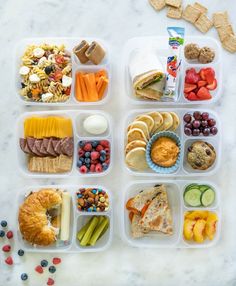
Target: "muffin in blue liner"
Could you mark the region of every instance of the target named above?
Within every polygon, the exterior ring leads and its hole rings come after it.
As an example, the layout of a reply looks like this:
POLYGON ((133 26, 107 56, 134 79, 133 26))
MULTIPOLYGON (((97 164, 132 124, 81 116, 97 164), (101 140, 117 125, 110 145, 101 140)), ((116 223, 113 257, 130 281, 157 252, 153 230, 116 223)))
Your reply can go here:
POLYGON ((182 154, 182 149, 181 142, 179 137, 176 133, 169 131, 163 131, 157 133, 152 136, 147 145, 146 152, 146 159, 148 164, 151 169, 157 173, 166 174, 174 173, 179 167, 182 154), (179 148, 179 152, 178 157, 175 164, 173 166, 169 167, 162 167, 153 162, 151 158, 151 148, 154 142, 159 138, 161 138, 162 137, 167 137, 173 139, 176 143, 179 148))

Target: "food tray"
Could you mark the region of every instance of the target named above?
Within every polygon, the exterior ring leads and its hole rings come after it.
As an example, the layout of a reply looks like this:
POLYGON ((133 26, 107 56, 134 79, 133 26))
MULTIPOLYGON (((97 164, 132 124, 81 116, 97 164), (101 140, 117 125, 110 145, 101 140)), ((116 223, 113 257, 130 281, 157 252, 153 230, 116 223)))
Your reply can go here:
POLYGON ((22 114, 19 118, 17 122, 16 129, 16 141, 18 166, 22 174, 28 177, 43 178, 62 178, 74 176, 90 177, 98 177, 107 175, 110 171, 112 167, 113 161, 113 135, 112 120, 109 114, 105 112, 97 110, 59 110, 57 111, 43 111, 27 112, 22 114), (59 116, 71 118, 72 122, 73 131, 74 137, 74 148, 73 163, 71 171, 66 173, 59 174, 37 173, 29 172, 27 168, 27 157, 25 153, 20 149, 19 140, 20 137, 23 137, 24 132, 23 123, 26 118, 32 116, 40 116, 44 117, 49 116, 59 116), (108 169, 100 173, 91 173, 81 174, 77 168, 78 141, 83 140, 100 140, 102 139, 108 140, 110 143, 110 163, 108 169), (97 136, 95 135, 87 134, 84 132, 80 131, 79 127, 83 128, 81 125, 83 118, 93 114, 101 114, 107 119, 108 123, 108 130, 102 135, 97 136))
POLYGON ((52 37, 47 38, 26 38, 20 41, 16 47, 15 52, 15 68, 14 72, 15 84, 15 90, 17 98, 20 103, 25 105, 40 106, 94 106, 101 105, 105 104, 110 96, 111 69, 110 62, 110 53, 108 44, 104 40, 94 37, 89 38, 87 37, 84 38, 80 37, 75 38, 63 37, 58 38, 52 37), (64 102, 49 103, 45 102, 39 102, 27 101, 22 98, 19 93, 20 87, 20 76, 19 74, 20 60, 27 46, 31 44, 42 44, 40 43, 59 44, 65 44, 67 51, 71 52, 72 70, 72 81, 71 92, 70 96, 68 100, 64 102), (102 100, 94 102, 80 102, 76 100, 74 91, 75 79, 75 75, 77 71, 94 72, 100 69, 104 69, 107 71, 109 80, 108 88, 107 89, 102 100), (89 42, 96 41, 102 45, 106 51, 105 57, 99 65, 94 65, 91 63, 81 64, 77 58, 73 53, 73 48, 83 40, 87 40, 89 42))
POLYGON ((36 252, 57 253, 61 252, 68 253, 93 252, 103 251, 107 249, 110 245, 112 241, 113 233, 113 221, 112 198, 112 194, 105 187, 96 185, 43 185, 39 186, 32 186, 26 187, 20 191, 17 200, 15 208, 16 212, 17 235, 20 246, 21 247, 28 252, 36 252), (70 237, 70 241, 65 245, 60 244, 51 246, 43 247, 37 246, 33 246, 23 240, 21 234, 19 230, 17 217, 18 215, 18 208, 20 204, 24 201, 24 196, 32 191, 38 190, 42 188, 57 188, 67 190, 71 195, 72 200, 71 207, 71 216, 70 237), (80 246, 76 238, 76 235, 78 231, 84 224, 87 218, 95 215, 97 216, 102 215, 109 217, 110 224, 108 229, 104 235, 94 246, 84 247, 80 246), (109 197, 109 210, 101 212, 89 212, 81 211, 77 210, 76 205, 76 192, 80 188, 100 188, 106 191, 109 197))
POLYGON ((121 205, 121 211, 122 215, 121 228, 122 238, 125 242, 134 247, 147 248, 207 248, 215 245, 219 241, 221 230, 221 220, 220 197, 220 192, 217 186, 211 182, 207 181, 193 180, 169 180, 147 181, 141 180, 143 181, 133 181, 124 189, 121 205), (128 199, 137 194, 142 188, 153 186, 157 184, 165 184, 167 187, 167 192, 170 208, 172 212, 173 222, 174 227, 173 231, 173 235, 153 234, 149 236, 137 239, 131 238, 130 227, 130 223, 127 210, 125 206, 128 199), (219 221, 217 223, 216 233, 213 240, 205 240, 203 243, 199 244, 195 242, 187 241, 182 236, 183 228, 184 212, 194 210, 207 210, 215 212, 218 216, 219 221), (204 184, 211 186, 215 191, 216 199, 214 204, 210 207, 202 207, 194 208, 185 206, 183 198, 184 188, 191 183, 204 184))
POLYGON ((215 112, 211 110, 206 108, 202 109, 177 108, 173 108, 139 109, 133 110, 129 112, 124 121, 123 130, 123 134, 124 134, 121 146, 121 150, 123 159, 123 166, 126 172, 136 176, 147 176, 151 177, 156 176, 156 177, 173 176, 177 177, 178 176, 209 176, 215 173, 220 165, 221 159, 221 127, 219 115, 215 112), (145 170, 141 171, 134 170, 128 167, 125 162, 125 146, 127 142, 126 135, 126 131, 128 126, 135 118, 138 115, 150 112, 153 111, 173 111, 178 115, 180 120, 180 124, 175 133, 180 137, 182 145, 182 155, 180 159, 180 167, 173 173, 165 174, 161 173, 157 173, 150 169, 145 170), (192 142, 198 140, 202 140, 211 143, 215 149, 216 153, 216 160, 214 164, 209 169, 205 170, 195 170, 190 167, 185 160, 186 156, 186 152, 188 147, 192 142), (188 136, 184 134, 184 123, 182 119, 186 112, 192 113, 196 110, 202 112, 208 112, 210 116, 216 120, 216 124, 219 132, 215 135, 211 135, 207 137, 201 135, 199 136, 188 136))
POLYGON ((128 68, 129 59, 132 51, 138 48, 156 47, 156 51, 160 56, 160 60, 164 67, 166 66, 166 59, 169 54, 168 47, 168 36, 156 36, 154 37, 138 37, 130 39, 125 45, 123 52, 123 61, 121 74, 123 75, 123 79, 122 83, 123 85, 124 91, 127 95, 130 102, 134 104, 140 105, 147 104, 152 106, 155 105, 190 105, 205 104, 209 104, 213 103, 217 101, 221 95, 222 85, 222 69, 221 65, 222 61, 221 56, 221 48, 217 40, 210 37, 190 36, 191 37, 186 36, 185 39, 184 44, 190 43, 194 43, 199 44, 200 47, 207 46, 215 50, 215 58, 213 62, 208 64, 200 64, 192 62, 186 60, 183 53, 184 47, 182 50, 182 61, 180 73, 179 81, 177 81, 178 99, 177 101, 160 101, 140 99, 136 98, 133 93, 132 84, 128 68), (216 90, 211 91, 212 97, 210 100, 192 101, 187 100, 184 96, 184 83, 185 73, 186 69, 193 68, 197 70, 201 68, 205 68, 207 67, 211 67, 215 70, 216 76, 218 82, 218 86, 216 90))

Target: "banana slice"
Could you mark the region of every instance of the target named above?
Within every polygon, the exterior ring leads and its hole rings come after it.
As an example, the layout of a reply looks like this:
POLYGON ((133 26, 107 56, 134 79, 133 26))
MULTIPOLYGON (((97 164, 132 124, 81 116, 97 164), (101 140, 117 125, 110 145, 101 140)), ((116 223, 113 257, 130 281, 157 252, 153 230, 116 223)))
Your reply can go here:
POLYGON ((133 149, 138 148, 136 147, 141 147, 146 148, 146 143, 144 141, 138 140, 134 140, 136 141, 133 141, 127 144, 125 148, 125 154, 126 154, 132 150, 133 149))
POLYGON ((142 121, 135 121, 129 125, 127 131, 128 129, 128 131, 132 129, 137 128, 141 129, 144 133, 147 139, 149 139, 149 132, 148 127, 146 123, 142 121))
POLYGON ((174 112, 170 112, 171 115, 173 119, 173 123, 171 127, 168 129, 171 131, 175 131, 178 127, 180 123, 180 121, 178 115, 174 112))
POLYGON ((148 168, 148 165, 146 161, 146 149, 142 147, 138 147, 133 149, 129 152, 128 152, 125 158, 126 164, 130 167, 137 170, 144 170, 148 168))
POLYGON ((146 114, 141 115, 137 116, 135 120, 139 121, 143 121, 148 127, 149 132, 150 134, 152 130, 154 125, 154 121, 152 117, 146 114))
POLYGON ((165 131, 169 129, 173 124, 173 119, 170 113, 171 112, 160 112, 161 116, 162 114, 163 119, 163 123, 160 127, 156 129, 154 133, 160 132, 161 131, 165 131))
POLYGON ((146 144, 147 140, 147 139, 144 133, 141 129, 137 128, 132 128, 134 129, 129 130, 127 134, 127 138, 128 142, 129 143, 136 140, 140 140, 145 142, 146 144))
POLYGON ((154 121, 154 125, 151 132, 154 133, 154 131, 160 127, 163 123, 163 118, 161 114, 159 113, 161 112, 150 112, 146 115, 148 115, 152 117, 154 121))

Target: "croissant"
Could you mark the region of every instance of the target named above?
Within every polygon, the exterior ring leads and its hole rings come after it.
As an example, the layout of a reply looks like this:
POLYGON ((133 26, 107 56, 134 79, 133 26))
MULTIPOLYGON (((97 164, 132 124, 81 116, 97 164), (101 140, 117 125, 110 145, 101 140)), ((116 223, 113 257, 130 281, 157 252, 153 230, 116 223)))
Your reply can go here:
POLYGON ((19 209, 18 219, 20 232, 25 240, 32 244, 44 246, 50 245, 56 241, 57 229, 52 226, 47 215, 47 211, 51 209, 59 206, 62 202, 61 192, 56 189, 42 189, 29 195, 19 209))

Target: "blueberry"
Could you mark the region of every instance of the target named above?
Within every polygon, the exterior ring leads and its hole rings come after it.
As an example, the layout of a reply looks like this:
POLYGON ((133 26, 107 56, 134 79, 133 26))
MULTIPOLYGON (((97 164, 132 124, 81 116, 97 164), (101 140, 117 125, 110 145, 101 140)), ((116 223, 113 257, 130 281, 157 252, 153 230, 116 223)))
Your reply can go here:
POLYGON ((86 158, 90 158, 91 156, 91 152, 85 152, 85 156, 86 158))
POLYGON ((2 222, 1 220, 1 225, 2 227, 6 227, 7 225, 7 221, 3 220, 2 222))
POLYGON ((86 163, 88 164, 85 164, 88 169, 90 169, 91 164, 90 163, 86 163))
POLYGON ((106 151, 105 150, 101 150, 100 153, 100 155, 106 155, 106 151))
POLYGON ((85 158, 84 162, 85 160, 85 164, 89 164, 91 161, 91 159, 89 158, 85 158))
POLYGON ((85 142, 83 141, 79 141, 79 145, 80 147, 84 147, 85 146, 85 142))
POLYGON ((97 141, 92 141, 91 144, 93 148, 96 148, 98 146, 99 142, 97 141))
POLYGON ((40 263, 42 267, 47 267, 48 265, 48 261, 46 260, 42 260, 41 263, 40 263))
POLYGON ((80 160, 78 160, 77 163, 77 167, 81 167, 83 164, 84 163, 80 160))
POLYGON ((18 255, 21 256, 25 255, 24 254, 24 250, 20 249, 18 251, 18 255))
POLYGON ((0 230, 0 237, 4 237, 5 236, 5 232, 2 230, 0 230))
POLYGON ((28 275, 26 273, 22 273, 21 276, 21 280, 26 281, 28 279, 28 275))
POLYGON ((100 161, 103 162, 107 161, 106 160, 106 156, 105 155, 101 155, 100 157, 100 161))
POLYGON ((103 170, 107 170, 109 166, 107 163, 104 163, 102 164, 103 170))
POLYGON ((82 157, 80 157, 79 161, 81 161, 83 163, 85 159, 82 157))
POLYGON ((54 266, 50 266, 49 269, 50 274, 51 273, 55 273, 56 271, 56 267, 54 266))

